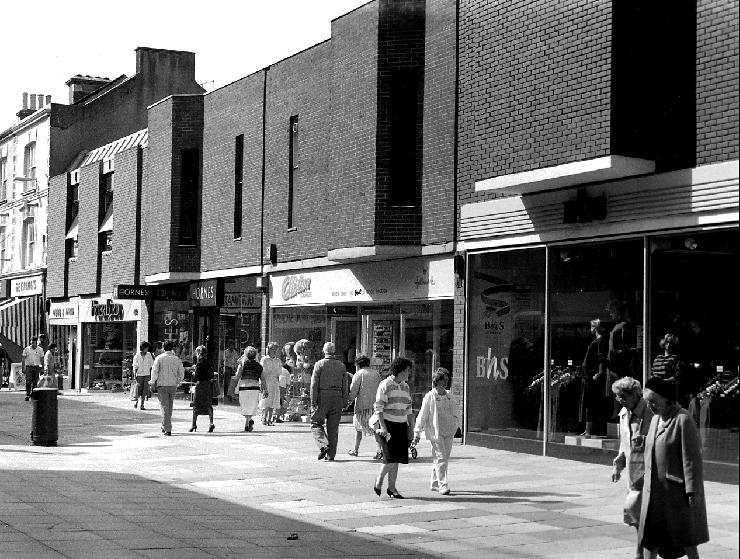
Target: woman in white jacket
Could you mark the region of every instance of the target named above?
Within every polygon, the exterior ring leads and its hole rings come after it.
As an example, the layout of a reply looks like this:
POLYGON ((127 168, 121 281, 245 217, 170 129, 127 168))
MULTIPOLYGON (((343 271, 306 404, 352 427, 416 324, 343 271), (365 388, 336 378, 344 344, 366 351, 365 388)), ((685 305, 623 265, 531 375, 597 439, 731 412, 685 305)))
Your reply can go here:
POLYGON ((452 448, 455 433, 459 425, 459 419, 451 394, 447 389, 451 378, 450 372, 444 368, 438 368, 435 372, 433 379, 433 388, 425 396, 415 424, 414 435, 414 444, 418 444, 422 430, 431 445, 433 461, 430 489, 444 495, 450 495, 447 478, 448 463, 452 448))

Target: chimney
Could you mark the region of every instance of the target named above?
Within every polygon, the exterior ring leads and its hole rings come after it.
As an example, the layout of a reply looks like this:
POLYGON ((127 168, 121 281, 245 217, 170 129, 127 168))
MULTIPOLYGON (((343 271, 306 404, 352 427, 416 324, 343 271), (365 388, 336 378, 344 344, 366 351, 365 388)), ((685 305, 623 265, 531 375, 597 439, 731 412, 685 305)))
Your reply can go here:
MULTIPOLYGON (((21 120, 25 119, 32 114, 34 110, 28 108, 28 93, 25 91, 22 95, 22 109, 15 114, 21 120)), ((32 104, 36 105, 33 100, 34 96, 32 94, 32 104)))
POLYGON ((135 48, 136 56, 136 73, 146 76, 171 75, 178 75, 185 80, 195 80, 195 53, 184 51, 180 51, 142 47, 135 48))
POLYGON ((111 79, 77 74, 64 83, 68 86, 69 96, 69 104, 74 104, 91 93, 110 83, 111 79))

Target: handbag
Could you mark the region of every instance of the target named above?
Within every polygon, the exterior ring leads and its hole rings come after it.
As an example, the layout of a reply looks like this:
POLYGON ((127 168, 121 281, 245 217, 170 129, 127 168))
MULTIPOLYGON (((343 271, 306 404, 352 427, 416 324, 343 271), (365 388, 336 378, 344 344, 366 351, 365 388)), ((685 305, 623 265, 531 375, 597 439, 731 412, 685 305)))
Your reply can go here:
POLYGON ((212 401, 212 406, 217 406, 219 401, 218 398, 220 394, 220 386, 217 378, 211 380, 212 396, 211 403, 212 401))
POLYGON ((462 438, 462 432, 461 427, 458 427, 453 437, 454 438, 462 438))
POLYGON ((235 393, 237 385, 239 381, 238 377, 235 376, 231 378, 227 391, 227 395, 230 396, 235 396, 235 393))
POLYGON ((139 393, 138 388, 138 382, 133 382, 130 389, 129 399, 132 401, 136 401, 138 399, 139 393))

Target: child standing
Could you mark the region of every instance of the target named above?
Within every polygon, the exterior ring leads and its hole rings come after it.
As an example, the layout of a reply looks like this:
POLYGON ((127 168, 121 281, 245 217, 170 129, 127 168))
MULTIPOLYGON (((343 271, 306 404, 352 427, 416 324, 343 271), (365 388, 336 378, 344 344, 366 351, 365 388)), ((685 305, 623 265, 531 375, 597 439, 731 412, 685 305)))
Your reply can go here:
POLYGON ((421 431, 424 430, 425 434, 431 445, 433 461, 433 467, 431 475, 431 490, 436 491, 443 495, 450 495, 447 478, 448 463, 452 448, 455 433, 459 425, 457 412, 450 393, 447 389, 451 376, 450 372, 444 368, 438 368, 435 372, 433 378, 433 388, 424 397, 420 412, 417 418, 414 431, 414 445, 419 442, 421 431))

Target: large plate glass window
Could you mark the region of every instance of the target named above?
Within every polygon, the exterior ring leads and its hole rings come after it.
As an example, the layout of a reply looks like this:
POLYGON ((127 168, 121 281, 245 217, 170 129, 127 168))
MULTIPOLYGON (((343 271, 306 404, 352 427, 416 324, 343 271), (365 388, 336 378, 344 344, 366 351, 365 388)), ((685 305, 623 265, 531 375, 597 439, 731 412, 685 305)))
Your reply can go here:
POLYGON ((543 397, 542 374, 544 361, 545 281, 545 248, 470 255, 469 262, 468 383, 468 432, 529 439, 543 439, 543 397))

